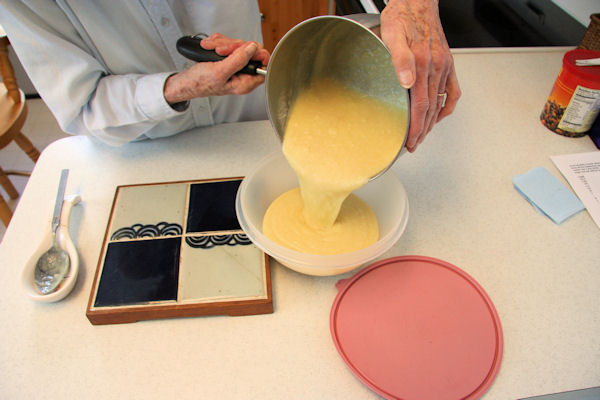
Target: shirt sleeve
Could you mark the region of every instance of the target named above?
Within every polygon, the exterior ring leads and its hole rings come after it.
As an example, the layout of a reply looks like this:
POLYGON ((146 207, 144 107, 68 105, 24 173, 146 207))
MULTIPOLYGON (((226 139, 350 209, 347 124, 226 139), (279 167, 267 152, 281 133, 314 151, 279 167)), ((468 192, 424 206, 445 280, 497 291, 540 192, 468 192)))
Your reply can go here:
POLYGON ((44 2, 43 7, 33 8, 20 2, 1 2, 0 7, 0 22, 8 34, 13 47, 34 86, 57 120, 61 128, 68 133, 95 136, 111 145, 121 145, 138 138, 162 121, 178 115, 186 110, 178 111, 169 105, 164 98, 163 90, 166 79, 174 72, 142 74, 111 75, 100 62, 93 57, 92 52, 81 39, 69 21, 54 2, 44 2))

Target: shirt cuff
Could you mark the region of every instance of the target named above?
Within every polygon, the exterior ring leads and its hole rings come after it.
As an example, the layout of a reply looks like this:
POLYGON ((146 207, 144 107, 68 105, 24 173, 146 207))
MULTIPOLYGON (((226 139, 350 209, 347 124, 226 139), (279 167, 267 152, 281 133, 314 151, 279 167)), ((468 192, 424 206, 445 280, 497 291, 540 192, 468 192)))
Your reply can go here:
POLYGON ((135 100, 138 108, 149 120, 160 121, 179 115, 188 108, 189 102, 178 103, 173 107, 164 99, 164 86, 167 79, 174 72, 167 72, 163 73, 151 74, 140 77, 136 84, 135 94, 135 100))

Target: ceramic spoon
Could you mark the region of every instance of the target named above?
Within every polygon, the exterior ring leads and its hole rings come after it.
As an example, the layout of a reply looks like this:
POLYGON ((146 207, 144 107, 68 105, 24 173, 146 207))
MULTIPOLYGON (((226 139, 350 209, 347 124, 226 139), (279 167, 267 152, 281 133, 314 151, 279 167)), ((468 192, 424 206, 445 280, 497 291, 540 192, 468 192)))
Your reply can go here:
POLYGON ((67 275, 58 287, 51 293, 47 294, 43 294, 39 291, 35 282, 35 268, 39 257, 53 244, 50 229, 46 234, 38 246, 37 250, 33 252, 23 270, 21 278, 21 282, 23 290, 32 300, 40 302, 49 303, 59 301, 66 297, 73 289, 77 280, 79 268, 79 258, 78 253, 69 231, 71 213, 73 206, 77 204, 81 201, 81 197, 75 194, 65 196, 60 225, 56 231, 56 238, 60 247, 66 250, 69 255, 70 265, 67 275))

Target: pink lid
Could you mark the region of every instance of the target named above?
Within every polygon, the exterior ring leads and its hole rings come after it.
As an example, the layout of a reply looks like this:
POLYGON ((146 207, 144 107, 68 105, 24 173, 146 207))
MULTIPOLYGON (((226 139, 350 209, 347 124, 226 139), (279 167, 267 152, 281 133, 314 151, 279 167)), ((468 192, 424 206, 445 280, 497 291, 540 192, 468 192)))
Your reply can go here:
POLYGON ((353 277, 338 282, 339 292, 333 304, 330 317, 330 329, 338 352, 355 375, 365 384, 381 396, 392 399, 477 399, 485 393, 497 375, 502 359, 503 339, 500 321, 494 306, 482 287, 462 270, 444 261, 422 256, 401 256, 380 261, 362 270, 353 277))

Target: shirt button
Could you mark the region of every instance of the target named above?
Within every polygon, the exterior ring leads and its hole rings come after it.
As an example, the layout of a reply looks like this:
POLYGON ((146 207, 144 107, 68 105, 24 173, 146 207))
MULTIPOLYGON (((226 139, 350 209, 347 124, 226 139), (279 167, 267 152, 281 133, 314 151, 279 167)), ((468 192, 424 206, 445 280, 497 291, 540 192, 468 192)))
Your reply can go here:
POLYGON ((162 17, 161 20, 161 24, 163 27, 167 27, 169 25, 170 21, 167 17, 162 17))

